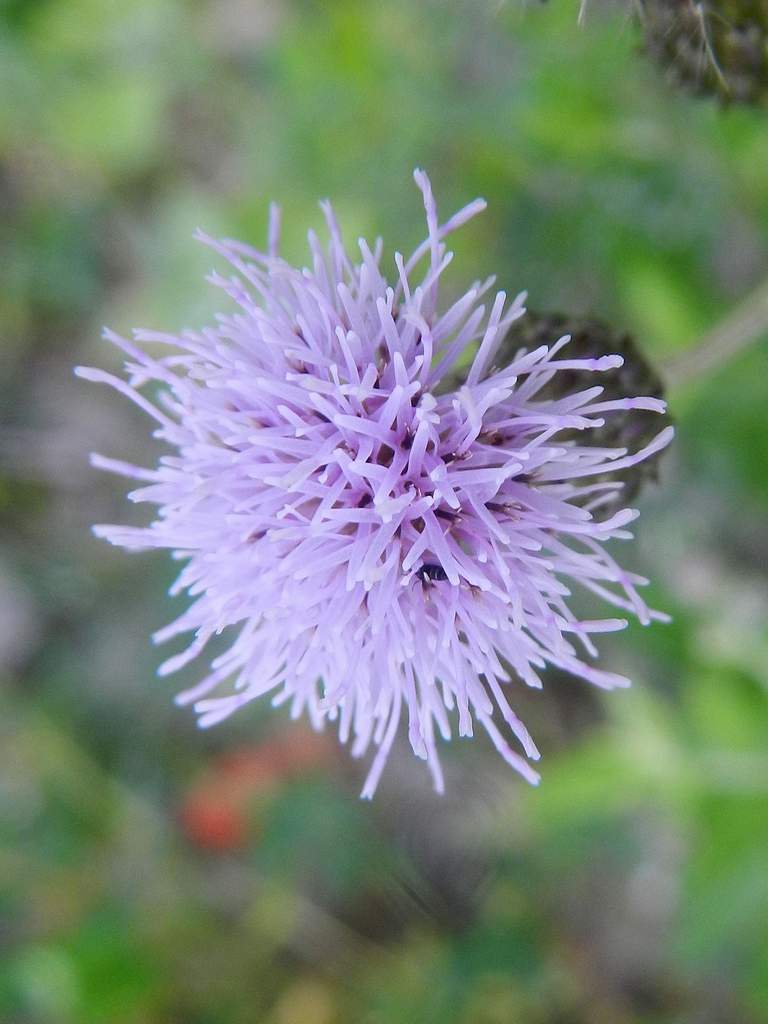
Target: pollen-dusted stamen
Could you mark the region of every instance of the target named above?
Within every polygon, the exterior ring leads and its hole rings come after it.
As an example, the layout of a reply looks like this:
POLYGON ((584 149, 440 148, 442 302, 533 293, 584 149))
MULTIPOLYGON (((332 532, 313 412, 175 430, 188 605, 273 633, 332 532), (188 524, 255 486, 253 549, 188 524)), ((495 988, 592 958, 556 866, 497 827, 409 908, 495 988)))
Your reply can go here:
POLYGON ((509 304, 501 291, 487 309, 481 298, 492 282, 474 285, 445 309, 438 306, 440 276, 452 258, 445 237, 485 207, 478 199, 441 225, 426 174, 415 172, 426 210, 428 237, 407 260, 396 254, 392 286, 381 268, 381 247, 360 242, 358 261, 346 250, 330 204, 322 204, 330 238, 326 248, 310 233, 310 268, 295 269, 278 255, 279 216, 273 207, 267 253, 236 242, 200 238, 233 266, 236 277, 211 277, 240 308, 205 330, 172 336, 144 331, 129 339, 107 334, 125 353, 125 379, 85 368, 80 376, 112 385, 155 419, 155 434, 173 450, 150 470, 95 456, 94 464, 141 482, 130 498, 160 506, 150 527, 99 526, 96 533, 128 549, 168 548, 187 561, 172 592, 188 591, 192 603, 156 640, 192 632, 191 647, 160 667, 169 673, 200 654, 208 639, 231 627, 235 638, 202 681, 177 699, 194 705, 205 727, 265 694, 320 727, 332 720, 356 757, 377 748, 362 794, 372 797, 404 713, 413 750, 430 768, 436 790, 443 786, 436 736, 471 735, 474 721, 481 724, 504 759, 533 784, 538 752, 508 704, 515 678, 539 688, 539 670, 549 663, 604 688, 626 685, 627 679, 594 667, 591 634, 623 627, 624 619, 579 621, 566 603, 575 584, 647 622, 662 615, 649 610, 638 594, 643 578, 621 569, 603 546, 610 538, 626 538, 635 512, 615 505, 603 517, 582 499, 591 488, 617 495, 622 485, 603 479, 650 456, 670 441, 667 428, 638 451, 588 444, 613 414, 663 409, 658 399, 600 399, 601 386, 551 396, 550 383, 559 374, 599 374, 621 364, 621 357, 563 358, 566 337, 514 351, 496 368, 508 329, 524 312, 522 293, 509 304), (453 381, 456 363, 468 349, 472 357, 463 385, 453 381), (522 746, 517 754, 500 730, 503 724, 522 746))

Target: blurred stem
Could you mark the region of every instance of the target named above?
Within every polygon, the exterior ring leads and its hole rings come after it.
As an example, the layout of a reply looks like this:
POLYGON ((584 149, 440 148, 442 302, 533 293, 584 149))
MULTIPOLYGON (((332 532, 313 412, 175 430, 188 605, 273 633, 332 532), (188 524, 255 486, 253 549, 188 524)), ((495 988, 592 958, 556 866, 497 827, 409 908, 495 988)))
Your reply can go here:
POLYGON ((768 280, 766 280, 697 343, 679 356, 669 361, 663 369, 664 376, 672 389, 707 376, 728 362, 744 349, 768 334, 768 280))

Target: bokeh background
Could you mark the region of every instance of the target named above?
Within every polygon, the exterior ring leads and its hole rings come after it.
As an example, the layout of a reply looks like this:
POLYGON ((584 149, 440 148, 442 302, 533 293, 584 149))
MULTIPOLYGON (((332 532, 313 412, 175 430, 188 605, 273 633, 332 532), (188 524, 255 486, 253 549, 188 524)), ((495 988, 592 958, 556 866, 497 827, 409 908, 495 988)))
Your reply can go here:
POLYGON ((16 1024, 745 1024, 768 1020, 768 117, 766 113, 687 97, 644 55, 630 4, 590 2, 580 28, 575 0, 525 4, 516 0, 2 0, 0 15, 0 829, 0 1021, 16 1024), (118 365, 99 330, 195 326, 213 313, 215 296, 201 281, 213 258, 190 238, 196 226, 261 243, 271 197, 284 204, 285 255, 302 262, 306 227, 322 225, 316 199, 331 196, 348 236, 383 234, 391 248, 408 249, 423 235, 419 197, 409 176, 416 165, 428 169, 444 214, 481 194, 490 210, 458 235, 448 289, 491 272, 542 311, 597 315, 632 334, 667 379, 679 439, 641 502, 644 514, 629 561, 653 578, 652 601, 675 616, 670 626, 634 627, 603 645, 607 663, 634 676, 634 689, 601 697, 577 680, 555 679, 523 708, 542 745, 544 783, 532 792, 477 741, 447 750, 449 796, 439 800, 410 756, 395 756, 374 805, 356 799, 363 768, 280 713, 254 706, 207 734, 171 698, 187 678, 159 680, 149 634, 177 611, 166 594, 174 569, 165 555, 126 555, 91 538, 92 521, 143 521, 123 500, 124 483, 87 467, 89 450, 146 461, 155 454, 143 417, 108 391, 73 378, 75 362, 118 365))

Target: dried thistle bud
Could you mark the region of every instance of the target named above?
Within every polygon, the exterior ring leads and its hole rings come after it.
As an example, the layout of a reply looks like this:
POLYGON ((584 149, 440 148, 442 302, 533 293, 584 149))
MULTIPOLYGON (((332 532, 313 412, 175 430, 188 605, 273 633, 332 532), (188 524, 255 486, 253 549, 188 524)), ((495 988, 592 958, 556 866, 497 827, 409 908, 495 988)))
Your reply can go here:
MULTIPOLYGON (((533 350, 564 335, 570 335, 569 354, 578 359, 593 358, 616 354, 623 356, 623 364, 601 374, 599 383, 605 388, 601 399, 613 401, 640 394, 662 399, 663 395, 662 381, 629 334, 615 329, 595 318, 538 313, 528 310, 526 315, 512 325, 497 355, 499 365, 512 360, 521 348, 533 350)), ((657 434, 660 425, 672 423, 668 412, 660 413, 630 407, 606 419, 605 425, 591 431, 590 443, 599 448, 625 448, 631 451, 644 446, 657 434)), ((658 457, 653 457, 618 472, 605 475, 604 479, 623 483, 623 489, 616 494, 616 502, 624 504, 633 500, 645 483, 657 479, 658 457)), ((542 399, 555 400, 590 386, 593 382, 585 372, 573 369, 560 371, 540 392, 542 399)))
POLYGON ((652 58, 666 69, 673 80, 697 94, 717 96, 723 102, 768 105, 768 0, 644 0, 640 0, 639 7, 645 38, 645 48, 652 58))

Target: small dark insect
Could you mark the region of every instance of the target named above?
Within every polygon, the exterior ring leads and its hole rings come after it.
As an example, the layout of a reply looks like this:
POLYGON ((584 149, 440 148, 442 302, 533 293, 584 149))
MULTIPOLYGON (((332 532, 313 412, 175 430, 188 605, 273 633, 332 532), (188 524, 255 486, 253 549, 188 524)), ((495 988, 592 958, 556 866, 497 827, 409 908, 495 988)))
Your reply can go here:
POLYGON ((447 576, 444 570, 440 565, 432 563, 425 563, 416 571, 416 575, 422 583, 441 581, 447 580, 447 576))

